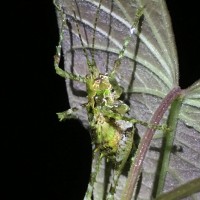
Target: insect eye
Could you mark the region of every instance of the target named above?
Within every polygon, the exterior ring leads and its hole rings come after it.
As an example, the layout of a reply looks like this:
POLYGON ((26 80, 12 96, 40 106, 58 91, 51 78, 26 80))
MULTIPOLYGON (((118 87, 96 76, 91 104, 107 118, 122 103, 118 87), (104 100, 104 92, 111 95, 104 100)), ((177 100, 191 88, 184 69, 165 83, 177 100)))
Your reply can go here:
POLYGON ((99 78, 95 80, 95 83, 100 84, 101 80, 101 78, 100 80, 99 78))
POLYGON ((108 76, 106 76, 102 74, 99 76, 101 80, 103 80, 108 76))

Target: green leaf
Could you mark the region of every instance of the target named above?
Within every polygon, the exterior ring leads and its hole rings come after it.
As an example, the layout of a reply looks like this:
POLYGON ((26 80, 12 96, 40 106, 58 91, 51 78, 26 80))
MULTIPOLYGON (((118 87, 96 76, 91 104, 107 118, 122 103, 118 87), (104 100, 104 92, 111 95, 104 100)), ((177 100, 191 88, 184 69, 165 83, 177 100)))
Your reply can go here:
POLYGON ((182 110, 182 111, 180 114, 180 118, 188 127, 192 127, 193 128, 197 131, 200 132, 200 125, 199 121, 200 111, 200 80, 199 80, 196 82, 190 87, 185 91, 185 99, 183 103, 182 110))
MULTIPOLYGON (((140 6, 144 6, 144 18, 141 20, 139 33, 133 35, 125 53, 125 57, 117 73, 117 79, 124 89, 131 107, 130 116, 144 121, 150 121, 151 117, 161 101, 173 87, 177 86, 179 77, 177 55, 171 23, 166 4, 164 0, 112 0, 102 2, 97 23, 94 48, 95 48, 95 60, 98 67, 103 73, 112 69, 114 62, 118 57, 119 51, 121 50, 125 40, 130 33, 130 28, 133 21, 136 9, 140 6)), ((199 121, 200 111, 200 81, 197 82, 184 91, 184 100, 179 114, 179 118, 173 144, 177 146, 181 146, 182 150, 171 154, 169 168, 164 187, 164 191, 168 191, 184 183, 200 176, 200 165, 198 161, 200 160, 200 125, 199 121)), ((82 1, 64 0, 63 2, 59 1, 62 5, 68 18, 68 27, 66 27, 63 44, 64 64, 65 69, 79 75, 84 76, 88 73, 87 66, 87 61, 82 49, 76 25, 76 21, 78 21, 80 32, 84 42, 85 47, 90 57, 90 51, 92 47, 93 30, 96 12, 99 4, 99 0, 88 0, 82 1), (73 9, 76 13, 77 19, 74 18, 73 9)), ((150 199, 153 188, 153 183, 157 169, 156 167, 159 159, 159 150, 162 144, 160 138, 152 141, 150 149, 144 161, 141 186, 139 186, 139 190, 138 199, 150 199)), ((67 90, 71 107, 75 107, 81 103, 87 102, 84 84, 78 82, 66 80, 67 90)), ((103 199, 109 182, 109 168, 103 162, 101 168, 95 188, 94 199, 99 200, 103 199)), ((116 199, 119 199, 125 183, 127 171, 120 179, 116 199)), ((84 109, 77 112, 80 119, 87 128, 88 125, 86 113, 84 109)), ((146 127, 138 126, 138 133, 142 137, 146 127)), ((162 124, 167 122, 168 112, 163 119, 162 124)), ((200 199, 200 194, 195 194, 193 198, 200 199)), ((61 19, 58 12, 58 22, 61 23, 61 19)))

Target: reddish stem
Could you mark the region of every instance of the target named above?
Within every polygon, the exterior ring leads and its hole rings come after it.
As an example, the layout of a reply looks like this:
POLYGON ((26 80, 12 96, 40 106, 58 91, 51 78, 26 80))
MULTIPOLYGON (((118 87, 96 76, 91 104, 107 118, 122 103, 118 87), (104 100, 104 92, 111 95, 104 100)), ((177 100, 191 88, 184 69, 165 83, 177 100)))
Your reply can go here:
MULTIPOLYGON (((132 197, 134 190, 136 187, 138 179, 142 166, 143 161, 148 150, 155 131, 156 130, 152 128, 148 128, 144 135, 144 137, 142 138, 135 156, 134 161, 130 169, 129 174, 127 180, 126 186, 122 197, 122 200, 130 200, 132 197)), ((176 87, 172 89, 163 100, 155 112, 149 124, 158 125, 164 114, 173 101, 181 94, 181 89, 180 87, 176 87)))

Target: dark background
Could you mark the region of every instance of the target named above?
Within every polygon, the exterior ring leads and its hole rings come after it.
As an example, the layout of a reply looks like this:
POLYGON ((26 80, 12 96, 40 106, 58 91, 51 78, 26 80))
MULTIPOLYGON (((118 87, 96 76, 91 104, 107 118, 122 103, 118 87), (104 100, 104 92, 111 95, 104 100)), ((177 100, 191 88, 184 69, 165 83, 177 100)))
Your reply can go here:
MULTIPOLYGON (((2 49, 1 70, 1 92, 0 96, 2 104, 1 116, 1 134, 3 143, 2 158, 2 170, 5 199, 10 199, 14 198, 25 199, 52 200, 50 199, 62 200, 66 199, 75 200, 83 199, 84 193, 86 189, 90 171, 90 160, 91 150, 89 134, 82 128, 80 123, 76 121, 68 121, 64 123, 59 123, 55 113, 61 111, 65 110, 69 108, 64 80, 56 75, 53 66, 53 57, 58 39, 58 32, 55 11, 52 2, 47 0, 35 1, 9 1, 7 6, 2 5, 1 30, 3 34, 1 44, 2 49)), ((200 50, 199 11, 196 5, 178 1, 167 0, 173 23, 179 57, 180 69, 180 84, 183 89, 190 85, 200 77, 199 64, 200 50)))

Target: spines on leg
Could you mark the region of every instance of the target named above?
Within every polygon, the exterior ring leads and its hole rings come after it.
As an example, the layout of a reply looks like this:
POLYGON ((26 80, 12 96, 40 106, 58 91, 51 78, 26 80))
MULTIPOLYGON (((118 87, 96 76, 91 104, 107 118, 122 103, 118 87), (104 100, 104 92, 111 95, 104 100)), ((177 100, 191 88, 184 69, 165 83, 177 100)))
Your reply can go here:
POLYGON ((59 38, 59 42, 56 48, 56 55, 54 57, 54 66, 57 74, 64 78, 73 80, 81 82, 86 82, 86 78, 79 75, 74 74, 70 72, 62 70, 59 66, 61 58, 62 43, 63 41, 64 34, 64 30, 66 26, 66 16, 61 5, 56 4, 55 0, 54 0, 54 4, 57 9, 57 10, 60 14, 61 20, 61 26, 59 38))
POLYGON ((132 25, 130 29, 130 32, 128 36, 125 40, 121 50, 120 50, 118 58, 115 62, 113 67, 112 71, 111 71, 109 76, 113 77, 115 75, 116 71, 121 64, 121 61, 124 56, 125 52, 133 34, 137 34, 138 30, 138 25, 140 21, 141 17, 143 14, 143 9, 145 8, 141 7, 136 10, 136 12, 135 17, 133 21, 132 25))

